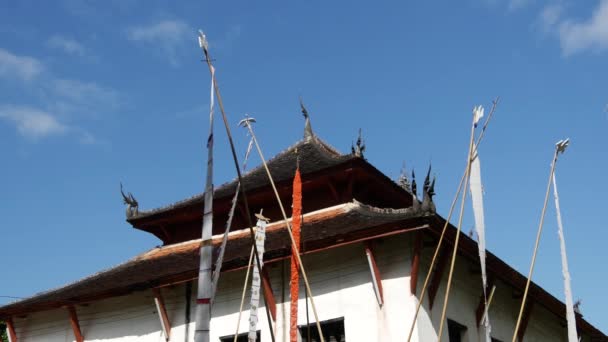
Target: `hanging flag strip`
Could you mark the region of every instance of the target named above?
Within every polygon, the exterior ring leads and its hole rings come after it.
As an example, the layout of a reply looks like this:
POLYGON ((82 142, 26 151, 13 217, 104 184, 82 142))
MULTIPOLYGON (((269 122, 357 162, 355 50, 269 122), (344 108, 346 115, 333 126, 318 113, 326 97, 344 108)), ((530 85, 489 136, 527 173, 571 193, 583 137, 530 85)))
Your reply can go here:
MULTIPOLYGON (((291 262, 290 289, 291 302, 290 311, 290 342, 298 342, 297 314, 298 314, 299 281, 299 266, 296 259, 292 251, 291 262)), ((293 192, 292 199, 293 203, 292 214, 292 232, 295 244, 299 249, 300 245, 302 205, 302 190, 301 175, 298 167, 296 171, 293 183, 293 192)))
MULTIPOLYGON (((213 303, 216 292, 221 270, 225 250, 228 239, 228 235, 230 230, 236 207, 240 190, 241 185, 239 182, 232 200, 231 208, 229 212, 229 216, 227 221, 223 238, 219 251, 218 257, 216 261, 216 265, 213 273, 212 282, 212 293, 211 304, 213 307, 213 303)), ((243 172, 246 171, 248 158, 252 149, 253 143, 253 139, 251 139, 248 146, 243 163, 243 172)))
MULTIPOLYGON (((214 140, 213 131, 214 103, 214 93, 215 79, 214 74, 215 70, 211 66, 211 91, 210 96, 209 135, 207 141, 208 156, 207 161, 207 171, 206 184, 204 198, 204 204, 202 234, 202 240, 200 252, 200 259, 197 300, 195 338, 196 342, 209 341, 209 335, 211 314, 210 309, 210 303, 212 295, 212 260, 213 248, 211 242, 212 235, 213 213, 213 144, 214 140)), ((202 31, 199 36, 199 43, 203 49, 206 49, 206 40, 202 31)))
MULTIPOLYGON (((470 184, 471 198, 473 207, 476 232, 478 237, 478 248, 482 277, 482 282, 485 306, 485 314, 482 320, 484 327, 487 342, 491 341, 490 336, 491 328, 489 320, 489 314, 487 308, 487 284, 486 261, 485 232, 485 225, 483 201, 483 190, 481 180, 480 162, 476 146, 474 146, 470 172, 470 184)), ((483 116, 483 109, 480 109, 482 113, 480 117, 483 116)))
POLYGON ((558 229, 558 234, 560 242, 562 269, 564 281, 564 286, 566 306, 566 312, 568 332, 568 342, 578 342, 576 326, 576 322, 574 310, 571 286, 571 280, 569 272, 563 228, 556 181, 555 172, 554 172, 552 177, 554 196, 556 210, 558 229))
MULTIPOLYGON (((257 338, 258 309, 260 298, 261 274, 261 270, 259 270, 256 263, 254 263, 252 280, 251 293, 250 323, 248 336, 249 342, 255 342, 257 338)), ((263 267, 263 259, 265 236, 265 232, 268 220, 264 218, 260 215, 256 215, 258 218, 256 225, 255 241, 257 249, 260 266, 263 267)))

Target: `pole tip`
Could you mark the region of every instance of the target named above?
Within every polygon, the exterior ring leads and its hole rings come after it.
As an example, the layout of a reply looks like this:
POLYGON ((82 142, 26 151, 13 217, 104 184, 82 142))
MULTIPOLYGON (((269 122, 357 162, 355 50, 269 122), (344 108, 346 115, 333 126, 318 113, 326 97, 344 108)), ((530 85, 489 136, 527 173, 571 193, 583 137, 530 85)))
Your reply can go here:
POLYGON ((205 35, 202 30, 198 30, 199 34, 198 36, 199 46, 204 49, 207 50, 208 48, 208 43, 205 35))
POLYGON ((244 119, 240 120, 238 125, 244 127, 248 127, 251 123, 255 123, 256 122, 255 118, 249 117, 248 114, 246 114, 244 119))
POLYGON ((569 145, 570 141, 568 137, 567 139, 561 140, 556 143, 556 147, 557 153, 561 153, 565 152, 565 150, 569 145))

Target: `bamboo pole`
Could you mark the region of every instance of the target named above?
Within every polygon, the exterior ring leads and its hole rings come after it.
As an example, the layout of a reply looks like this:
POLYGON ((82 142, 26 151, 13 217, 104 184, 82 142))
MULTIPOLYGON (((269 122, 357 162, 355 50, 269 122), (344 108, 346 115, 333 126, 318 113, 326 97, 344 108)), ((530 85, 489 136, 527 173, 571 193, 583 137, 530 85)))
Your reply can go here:
POLYGON ((309 281, 299 254, 299 246, 295 245, 295 240, 292 231, 291 226, 288 221, 287 216, 279 195, 275 184, 257 139, 251 125, 251 120, 246 119, 242 121, 248 129, 255 144, 262 162, 265 169, 279 205, 286 227, 290 237, 292 248, 292 253, 295 257, 301 271, 305 284, 307 294, 310 298, 311 306, 316 322, 316 324, 321 342, 325 342, 319 320, 313 295, 311 291, 309 281))
MULTIPOLYGON (((451 205, 450 209, 432 258, 431 263, 421 290, 420 298, 417 304, 415 312, 408 335, 407 342, 410 342, 413 335, 414 329, 417 319, 431 275, 443 241, 450 220, 457 201, 461 192, 465 177, 464 172, 451 205)), ((478 149, 482 141, 489 123, 492 118, 500 98, 498 96, 493 102, 492 110, 490 112, 486 120, 475 145, 478 149)))
POLYGON ((490 306, 492 302, 492 301, 496 288, 495 284, 492 288, 490 293, 486 301, 484 311, 481 322, 483 323, 487 318, 489 311, 490 306))
POLYGON ((532 259, 523 296, 515 328, 512 339, 512 342, 516 342, 524 310, 534 268, 544 222, 545 215, 551 187, 553 177, 559 153, 564 151, 565 147, 568 145, 568 140, 558 142, 554 154, 551 165, 550 173, 540 220, 537 233, 532 259))
POLYGON ((460 235, 467 193, 466 189, 467 189, 469 179, 474 142, 475 122, 475 116, 471 125, 471 133, 465 174, 464 183, 464 189, 461 201, 461 204, 458 222, 456 234, 448 278, 446 292, 444 298, 444 300, 438 335, 438 340, 440 342, 445 323, 445 317, 447 312, 447 308, 455 263, 460 235))
POLYGON ((233 342, 237 342, 240 323, 246 293, 249 277, 250 272, 253 259, 253 256, 254 250, 252 246, 251 250, 248 265, 245 279, 242 293, 239 312, 237 320, 236 331, 235 333, 233 342))
MULTIPOLYGON (((250 237, 254 250, 254 257, 259 270, 262 270, 255 241, 255 233, 253 229, 253 224, 247 198, 245 184, 243 183, 243 179, 230 128, 225 111, 219 88, 214 73, 211 56, 208 49, 206 39, 203 33, 200 31, 200 36, 204 42, 201 46, 204 52, 206 61, 213 80, 214 89, 220 110, 231 150, 231 152, 237 175, 241 189, 241 198, 244 204, 246 217, 248 224, 250 233, 250 237)), ((269 310, 268 305, 265 305, 265 310, 272 342, 275 342, 274 331, 272 325, 272 321, 269 310)), ((264 293, 264 287, 262 287, 262 292, 264 293)))

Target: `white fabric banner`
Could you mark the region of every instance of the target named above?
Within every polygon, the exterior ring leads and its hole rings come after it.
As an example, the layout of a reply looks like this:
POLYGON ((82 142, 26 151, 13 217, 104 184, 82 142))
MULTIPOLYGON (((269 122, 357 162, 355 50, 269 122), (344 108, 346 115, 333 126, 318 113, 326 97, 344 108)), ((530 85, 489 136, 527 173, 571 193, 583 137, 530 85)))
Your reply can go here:
MULTIPOLYGON (((481 180, 480 162, 476 146, 474 147, 473 154, 473 159, 471 164, 469 184, 470 184, 471 197, 474 215, 476 232, 478 237, 478 246, 481 270, 484 296, 487 305, 487 284, 486 261, 485 232, 485 225, 483 201, 483 190, 481 180)), ((482 319, 487 342, 491 341, 490 335, 491 329, 489 318, 489 313, 486 306, 485 315, 482 319)))
POLYGON ((576 326, 576 322, 573 304, 573 300, 571 288, 571 280, 568 268, 568 264, 566 252, 566 248, 564 236, 557 188, 555 174, 554 172, 552 179, 558 227, 558 234, 560 242, 562 269, 564 281, 564 286, 566 306, 566 311, 568 331, 568 342, 578 342, 576 326))
MULTIPOLYGON (((257 338, 258 309, 260 298, 260 294, 261 276, 260 271, 257 266, 257 262, 254 262, 252 281, 251 292, 250 326, 248 336, 249 342, 255 342, 257 338)), ((258 219, 256 226, 255 240, 261 268, 263 265, 263 260, 265 236, 265 231, 267 224, 265 220, 258 219)))

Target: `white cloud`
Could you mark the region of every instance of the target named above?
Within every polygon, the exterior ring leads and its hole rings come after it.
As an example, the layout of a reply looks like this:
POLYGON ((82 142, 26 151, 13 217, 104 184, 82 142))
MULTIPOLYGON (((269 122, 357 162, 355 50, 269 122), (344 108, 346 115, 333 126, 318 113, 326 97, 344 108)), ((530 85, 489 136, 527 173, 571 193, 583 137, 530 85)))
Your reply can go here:
POLYGON ((41 62, 34 58, 26 56, 18 56, 4 49, 0 48, 0 77, 15 77, 25 81, 29 81, 39 75, 44 69, 44 68, 41 62))
POLYGON ((55 135, 59 135, 67 132, 69 127, 58 121, 56 117, 49 113, 35 108, 24 106, 15 106, 10 105, 0 107, 0 118, 12 122, 16 127, 18 132, 22 135, 28 138, 37 139, 55 135))
POLYGON ((541 12, 540 15, 540 20, 541 26, 544 32, 548 32, 552 30, 557 24, 563 12, 563 6, 560 4, 554 4, 546 6, 541 12))
POLYGON ((567 56, 586 50, 592 50, 599 51, 608 49, 608 0, 600 0, 599 5, 594 9, 590 18, 584 21, 562 20, 556 27, 559 37, 563 54, 567 56))
POLYGON ((0 122, 12 124, 21 136, 35 140, 67 133, 78 138, 82 144, 97 144, 101 141, 85 128, 86 121, 103 113, 111 112, 122 105, 122 98, 116 90, 102 86, 96 83, 58 77, 51 71, 46 71, 42 64, 37 59, 30 57, 18 56, 11 52, 0 48, 0 78, 4 77, 11 87, 15 86, 15 81, 22 80, 29 81, 19 85, 18 89, 22 91, 26 96, 32 98, 33 102, 16 105, 10 103, 0 103, 0 122), (70 126, 64 123, 67 118, 71 121, 70 126))
POLYGON ((80 56, 85 56, 86 50, 84 46, 78 42, 72 39, 59 35, 55 35, 47 40, 47 46, 53 48, 60 49, 69 54, 80 56))
POLYGON ((509 10, 517 10, 522 8, 532 3, 535 0, 509 0, 508 7, 509 10))
POLYGON ((128 40, 132 41, 152 44, 156 47, 162 49, 169 59, 170 63, 174 66, 178 65, 177 56, 177 51, 184 43, 189 38, 194 39, 195 35, 193 31, 185 21, 177 20, 164 20, 151 25, 132 27, 126 30, 128 40))

